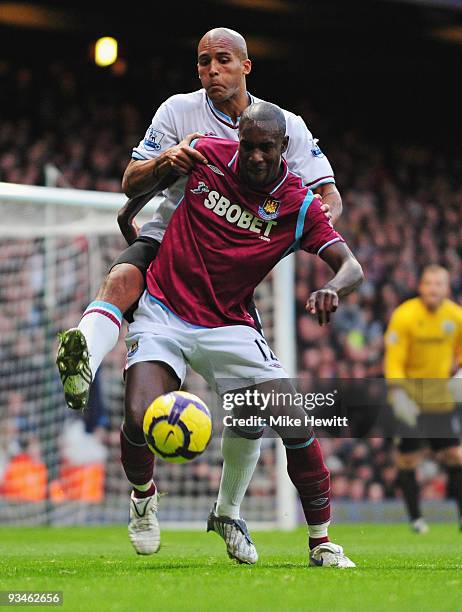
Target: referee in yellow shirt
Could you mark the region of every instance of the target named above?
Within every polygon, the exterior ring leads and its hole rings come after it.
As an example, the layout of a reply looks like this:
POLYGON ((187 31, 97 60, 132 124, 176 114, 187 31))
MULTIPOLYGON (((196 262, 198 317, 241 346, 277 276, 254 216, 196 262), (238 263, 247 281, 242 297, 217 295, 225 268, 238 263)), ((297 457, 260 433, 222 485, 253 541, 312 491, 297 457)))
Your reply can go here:
MULTIPOLYGON (((435 426, 434 431, 444 431, 453 437, 430 437, 426 439, 437 460, 445 467, 448 475, 448 494, 457 501, 460 525, 462 530, 462 448, 459 436, 459 422, 454 412, 454 398, 447 382, 458 362, 457 356, 462 354, 462 308, 448 298, 450 290, 449 274, 445 268, 435 265, 425 267, 419 282, 419 296, 404 302, 393 313, 385 335, 385 375, 390 387, 389 398, 396 418, 406 424, 411 432, 417 425, 435 426), (422 379, 413 383, 412 379, 422 379)), ((398 483, 402 490, 412 528, 421 534, 429 530, 421 514, 419 488, 416 477, 416 469, 421 460, 422 437, 400 438, 397 455, 398 483)))

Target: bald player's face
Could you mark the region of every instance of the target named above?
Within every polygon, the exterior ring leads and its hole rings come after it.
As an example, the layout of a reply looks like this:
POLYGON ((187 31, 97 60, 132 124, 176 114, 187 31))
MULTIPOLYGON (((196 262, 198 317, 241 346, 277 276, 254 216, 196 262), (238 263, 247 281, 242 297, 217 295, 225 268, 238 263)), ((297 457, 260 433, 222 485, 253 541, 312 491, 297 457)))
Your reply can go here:
POLYGON ((441 304, 449 295, 450 290, 448 274, 442 270, 440 271, 429 271, 424 273, 419 284, 419 293, 422 300, 429 310, 438 308, 441 304))
POLYGON ((257 122, 249 120, 242 123, 239 130, 239 177, 247 184, 254 188, 260 188, 270 184, 276 180, 280 172, 281 162, 281 156, 287 146, 287 137, 281 138, 276 122, 270 121, 257 122))
POLYGON ((219 103, 228 100, 238 93, 244 86, 244 76, 250 72, 251 64, 250 59, 242 59, 242 55, 233 38, 225 35, 205 36, 200 42, 198 48, 198 72, 202 85, 213 102, 219 103))

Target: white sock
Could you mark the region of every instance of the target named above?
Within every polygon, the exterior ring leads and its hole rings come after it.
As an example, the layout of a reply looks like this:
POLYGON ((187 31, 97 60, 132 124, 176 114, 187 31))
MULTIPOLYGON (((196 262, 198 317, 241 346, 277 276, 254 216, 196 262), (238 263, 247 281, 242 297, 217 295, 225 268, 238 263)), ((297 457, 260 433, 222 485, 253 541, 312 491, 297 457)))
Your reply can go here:
POLYGON ((84 335, 86 339, 90 358, 90 367, 93 379, 103 359, 114 347, 118 340, 123 316, 120 310, 115 306, 107 302, 101 301, 92 301, 85 311, 79 324, 78 328, 84 335))
POLYGON ((239 519, 240 506, 250 482, 260 455, 261 438, 253 440, 237 437, 226 427, 223 433, 221 447, 224 461, 218 497, 216 512, 218 516, 227 516, 233 519, 239 519))
POLYGON ((330 524, 330 521, 327 522, 322 524, 316 525, 308 525, 309 536, 312 538, 316 538, 327 537, 328 535, 328 528, 330 524))

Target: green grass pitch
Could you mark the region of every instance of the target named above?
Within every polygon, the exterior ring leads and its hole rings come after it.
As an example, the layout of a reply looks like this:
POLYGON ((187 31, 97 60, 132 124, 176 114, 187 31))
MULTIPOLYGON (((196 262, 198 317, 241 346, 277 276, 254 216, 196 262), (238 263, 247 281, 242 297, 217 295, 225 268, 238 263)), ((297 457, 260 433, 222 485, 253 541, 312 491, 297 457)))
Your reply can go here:
POLYGON ((226 556, 223 541, 215 534, 199 532, 164 531, 161 551, 152 557, 140 557, 133 553, 124 527, 28 528, 0 528, 0 590, 60 590, 64 592, 63 610, 90 611, 205 611, 304 610, 361 611, 462 610, 462 535, 454 525, 432 525, 429 533, 423 536, 410 533, 406 525, 342 525, 331 528, 331 538, 344 546, 347 553, 357 564, 357 569, 311 568, 307 567, 306 534, 302 529, 292 532, 255 532, 254 537, 260 556, 258 564, 252 567, 233 564, 226 556))

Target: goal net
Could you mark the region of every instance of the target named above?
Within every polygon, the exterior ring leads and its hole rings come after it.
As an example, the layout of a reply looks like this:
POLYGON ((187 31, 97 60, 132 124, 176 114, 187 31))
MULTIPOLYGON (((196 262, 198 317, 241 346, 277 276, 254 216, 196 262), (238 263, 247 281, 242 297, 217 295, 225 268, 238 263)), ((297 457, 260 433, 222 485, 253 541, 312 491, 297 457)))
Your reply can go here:
MULTIPOLYGON (((76 325, 88 303, 92 300, 112 260, 126 246, 116 224, 116 212, 126 200, 122 195, 78 190, 23 186, 0 183, 0 293, 0 522, 4 524, 67 524, 127 522, 129 487, 120 464, 119 431, 122 420, 124 389, 122 374, 126 352, 122 333, 119 343, 104 361, 92 390, 89 409, 85 415, 72 413, 66 406, 55 363, 57 332, 76 325)), ((214 423, 214 436, 206 452, 192 463, 177 465, 157 460, 155 479, 162 496, 159 515, 163 524, 203 526, 217 493, 221 473, 220 424, 214 423)), ((285 459, 279 440, 264 439, 261 457, 243 506, 243 516, 254 525, 292 527, 296 521, 294 491, 286 476, 285 459)), ((267 336, 289 370, 295 371, 291 297, 293 293, 291 257, 259 287, 256 296, 267 336)), ((208 401, 209 391, 200 376, 190 372, 185 388, 208 401)))

